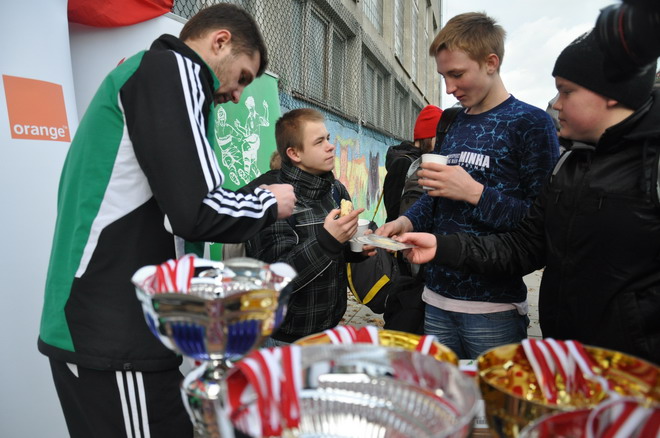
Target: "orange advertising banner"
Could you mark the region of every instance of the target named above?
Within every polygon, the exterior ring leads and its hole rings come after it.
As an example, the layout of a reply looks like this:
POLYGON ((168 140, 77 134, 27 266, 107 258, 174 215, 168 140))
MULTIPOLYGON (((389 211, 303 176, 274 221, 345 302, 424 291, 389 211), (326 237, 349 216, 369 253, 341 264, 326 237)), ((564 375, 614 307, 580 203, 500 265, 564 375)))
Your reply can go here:
POLYGON ((60 84, 21 77, 2 75, 3 79, 8 115, 10 126, 11 138, 16 139, 48 140, 55 141, 70 142, 70 132, 66 112, 63 90, 60 84))

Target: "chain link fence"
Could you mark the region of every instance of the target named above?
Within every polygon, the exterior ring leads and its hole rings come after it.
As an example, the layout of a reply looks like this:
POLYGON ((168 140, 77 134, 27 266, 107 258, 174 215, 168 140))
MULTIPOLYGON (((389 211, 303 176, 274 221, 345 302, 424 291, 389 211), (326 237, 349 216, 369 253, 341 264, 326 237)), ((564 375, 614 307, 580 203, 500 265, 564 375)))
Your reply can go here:
MULTIPOLYGON (((240 5, 250 12, 259 24, 269 51, 269 70, 279 76, 279 89, 283 107, 290 109, 306 106, 315 106, 339 117, 338 121, 366 127, 384 136, 384 141, 390 143, 394 140, 411 139, 414 120, 425 103, 420 92, 414 90, 410 79, 400 74, 386 60, 390 58, 384 55, 376 42, 365 32, 352 11, 339 0, 234 0, 225 2, 240 5)), ((175 0, 172 12, 184 18, 189 18, 202 8, 223 1, 185 0, 175 0)), ((362 3, 355 3, 354 9, 362 8, 362 3)))

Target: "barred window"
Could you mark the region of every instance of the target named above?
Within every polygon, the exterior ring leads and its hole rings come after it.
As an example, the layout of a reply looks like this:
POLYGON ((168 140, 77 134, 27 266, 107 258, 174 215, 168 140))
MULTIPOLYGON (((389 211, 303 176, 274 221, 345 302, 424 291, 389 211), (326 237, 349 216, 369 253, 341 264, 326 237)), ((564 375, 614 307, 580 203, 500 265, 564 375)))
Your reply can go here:
POLYGON ((309 46, 306 50, 308 55, 307 70, 307 86, 308 96, 323 102, 325 95, 325 87, 328 68, 327 44, 328 30, 328 23, 321 18, 317 13, 311 12, 308 24, 307 38, 309 46))
MULTIPOLYGON (((428 87, 426 93, 431 102, 435 101, 439 98, 438 93, 439 89, 436 87, 434 87, 435 81, 438 80, 435 58, 427 57, 430 67, 428 75, 429 75, 428 87)), ((434 38, 438 31, 438 27, 435 16, 429 7, 429 16, 430 36, 431 40, 434 38)), ((429 47, 430 47, 430 42, 428 43, 429 47)), ((427 49, 426 49, 428 54, 428 47, 427 49)))
POLYGON ((343 109, 345 107, 344 100, 344 91, 345 87, 344 80, 344 76, 346 71, 347 41, 345 37, 335 30, 332 35, 332 53, 331 62, 330 89, 331 89, 329 103, 333 106, 339 109, 343 109))
MULTIPOLYGON (((412 114, 411 115, 410 126, 414 128, 414 125, 418 116, 422 109, 422 107, 417 104, 417 103, 413 101, 411 105, 412 114)), ((411 134, 410 138, 412 139, 413 137, 411 134)))
POLYGON ((408 109, 409 105, 409 94, 398 84, 396 84, 394 92, 394 103, 393 132, 396 136, 408 139, 411 138, 410 131, 412 126, 409 122, 409 113, 408 109))
POLYGON ((425 82, 424 80, 425 88, 424 92, 428 95, 432 94, 431 93, 432 87, 432 80, 433 76, 432 71, 434 59, 428 55, 428 51, 430 48, 431 42, 430 35, 432 35, 430 31, 431 21, 431 8, 427 6, 427 14, 425 22, 424 30, 425 34, 425 41, 427 42, 427 46, 424 51, 425 64, 425 82))
MULTIPOLYGON (((291 58, 291 64, 298 67, 287 69, 288 77, 292 88, 304 92, 303 77, 305 69, 301 68, 304 64, 303 59, 303 31, 305 11, 303 2, 294 1, 290 3, 291 25, 288 30, 290 32, 290 36, 287 40, 288 49, 287 53, 291 58)), ((277 62, 280 59, 270 60, 277 62)))
POLYGON ((385 102, 386 97, 385 94, 386 74, 366 55, 364 57, 364 95, 365 121, 379 128, 384 128, 385 124, 384 118, 385 102))
POLYGON ((383 31, 383 0, 364 0, 364 12, 367 17, 379 33, 382 35, 383 31))
POLYGON ((411 42, 412 46, 411 53, 411 72, 412 80, 416 82, 418 81, 417 55, 418 53, 418 17, 419 13, 418 8, 418 0, 414 0, 412 5, 411 24, 412 27, 411 32, 411 42))
POLYGON ((364 75, 364 84, 363 88, 364 96, 364 111, 365 121, 370 121, 373 125, 375 118, 375 95, 376 93, 374 85, 375 77, 375 69, 369 62, 365 62, 364 75))
POLYGON ((304 96, 326 105, 337 110, 345 110, 346 105, 344 88, 346 76, 347 39, 323 12, 302 2, 293 2, 296 6, 293 11, 293 22, 304 23, 304 26, 293 26, 288 44, 291 51, 296 68, 292 69, 291 74, 295 75, 291 82, 292 88, 304 96), (306 28, 305 32, 299 29, 306 28))
POLYGON ((404 4, 403 0, 395 0, 394 19, 394 52, 396 56, 398 56, 401 61, 403 61, 403 50, 404 28, 404 4))

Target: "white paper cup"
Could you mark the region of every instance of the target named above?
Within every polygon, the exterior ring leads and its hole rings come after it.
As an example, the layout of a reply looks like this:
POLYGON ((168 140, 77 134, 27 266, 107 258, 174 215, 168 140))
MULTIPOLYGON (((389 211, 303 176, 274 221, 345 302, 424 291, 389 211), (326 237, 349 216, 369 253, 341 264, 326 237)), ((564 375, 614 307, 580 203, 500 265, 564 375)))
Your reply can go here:
MULTIPOLYGON (((448 161, 448 157, 447 156, 431 153, 425 153, 427 154, 422 154, 421 158, 423 163, 429 162, 441 164, 446 165, 448 161)), ((433 188, 431 187, 423 186, 424 191, 425 190, 432 190, 433 188)))
MULTIPOLYGON (((369 224, 369 220, 365 219, 358 219, 358 227, 356 232, 352 239, 363 236, 367 229, 369 224)), ((362 252, 363 246, 360 242, 349 241, 352 252, 362 252)))

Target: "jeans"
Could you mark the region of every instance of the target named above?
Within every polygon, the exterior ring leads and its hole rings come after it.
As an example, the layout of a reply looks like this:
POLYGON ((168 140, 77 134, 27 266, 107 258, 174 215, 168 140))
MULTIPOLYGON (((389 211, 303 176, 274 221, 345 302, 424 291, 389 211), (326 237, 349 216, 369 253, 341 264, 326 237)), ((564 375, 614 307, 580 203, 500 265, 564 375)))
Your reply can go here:
POLYGON ((506 344, 518 343, 527 337, 527 328, 529 321, 528 315, 520 315, 516 309, 507 311, 483 314, 471 314, 446 311, 427 304, 425 312, 424 331, 426 335, 435 335, 438 341, 455 352, 460 359, 475 359, 481 354, 491 348, 506 344))

